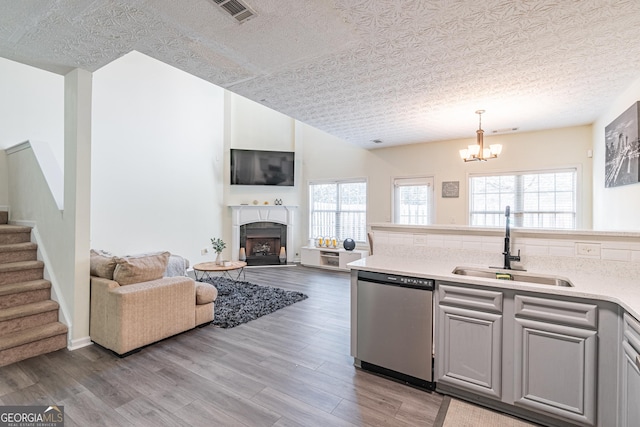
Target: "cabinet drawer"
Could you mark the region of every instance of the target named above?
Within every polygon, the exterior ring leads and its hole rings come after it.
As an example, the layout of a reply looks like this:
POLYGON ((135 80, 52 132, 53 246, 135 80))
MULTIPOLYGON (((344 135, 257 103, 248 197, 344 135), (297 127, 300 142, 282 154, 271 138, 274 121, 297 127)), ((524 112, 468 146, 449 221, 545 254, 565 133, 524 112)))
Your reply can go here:
POLYGON ((438 283, 438 289, 437 291, 439 304, 475 309, 489 312, 502 313, 503 309, 503 295, 501 292, 482 289, 466 288, 438 283))
POLYGON ((523 317, 540 320, 542 321, 592 329, 597 329, 597 305, 559 300, 520 295, 515 295, 514 301, 516 317, 523 317))

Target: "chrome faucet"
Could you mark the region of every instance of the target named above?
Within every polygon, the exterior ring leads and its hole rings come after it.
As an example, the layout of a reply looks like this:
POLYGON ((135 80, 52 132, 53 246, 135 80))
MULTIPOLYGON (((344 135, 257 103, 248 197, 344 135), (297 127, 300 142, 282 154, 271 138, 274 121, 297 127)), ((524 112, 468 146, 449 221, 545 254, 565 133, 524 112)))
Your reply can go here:
POLYGON ((503 268, 508 270, 512 269, 511 264, 512 260, 518 262, 521 260, 520 255, 520 249, 517 255, 511 255, 510 248, 510 206, 506 206, 505 214, 506 220, 506 226, 504 242, 504 250, 502 254, 504 255, 504 264, 503 268))

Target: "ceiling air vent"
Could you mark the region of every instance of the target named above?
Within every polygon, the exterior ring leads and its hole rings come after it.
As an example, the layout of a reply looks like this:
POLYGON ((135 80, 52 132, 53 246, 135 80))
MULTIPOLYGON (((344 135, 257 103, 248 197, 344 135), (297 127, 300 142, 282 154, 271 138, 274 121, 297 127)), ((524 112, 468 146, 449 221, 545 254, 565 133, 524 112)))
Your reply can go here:
POLYGON ((519 128, 518 127, 514 127, 512 128, 506 128, 493 130, 492 133, 496 134, 497 133, 501 133, 514 132, 519 130, 519 128))
POLYGON ((255 13, 246 5, 242 2, 238 0, 212 0, 223 9, 235 19, 240 23, 242 23, 251 18, 255 16, 255 13))

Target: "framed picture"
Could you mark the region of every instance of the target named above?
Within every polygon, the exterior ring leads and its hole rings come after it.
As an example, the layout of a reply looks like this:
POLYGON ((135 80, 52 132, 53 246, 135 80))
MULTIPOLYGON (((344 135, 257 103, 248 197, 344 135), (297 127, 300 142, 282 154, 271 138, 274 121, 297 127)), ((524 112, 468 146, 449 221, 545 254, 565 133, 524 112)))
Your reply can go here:
POLYGON ((442 184, 442 197, 445 198, 458 198, 459 196, 459 181, 443 181, 442 184))
POLYGON ((605 128, 605 188, 621 186, 640 182, 639 156, 639 125, 640 101, 633 105, 607 126, 605 128))

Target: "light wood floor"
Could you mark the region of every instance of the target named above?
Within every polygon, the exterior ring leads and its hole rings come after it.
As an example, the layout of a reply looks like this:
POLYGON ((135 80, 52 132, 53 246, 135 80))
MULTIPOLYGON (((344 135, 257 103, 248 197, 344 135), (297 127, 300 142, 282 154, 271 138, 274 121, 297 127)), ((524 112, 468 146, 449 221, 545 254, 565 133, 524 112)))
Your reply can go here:
POLYGON ((0 368, 0 405, 65 405, 66 426, 278 426, 433 426, 443 396, 413 388, 355 369, 349 351, 349 274, 297 266, 293 267, 246 269, 246 281, 305 292, 310 298, 233 329, 221 329, 210 326, 193 330, 145 348, 140 352, 121 360, 95 344, 72 352, 63 350, 0 368))

